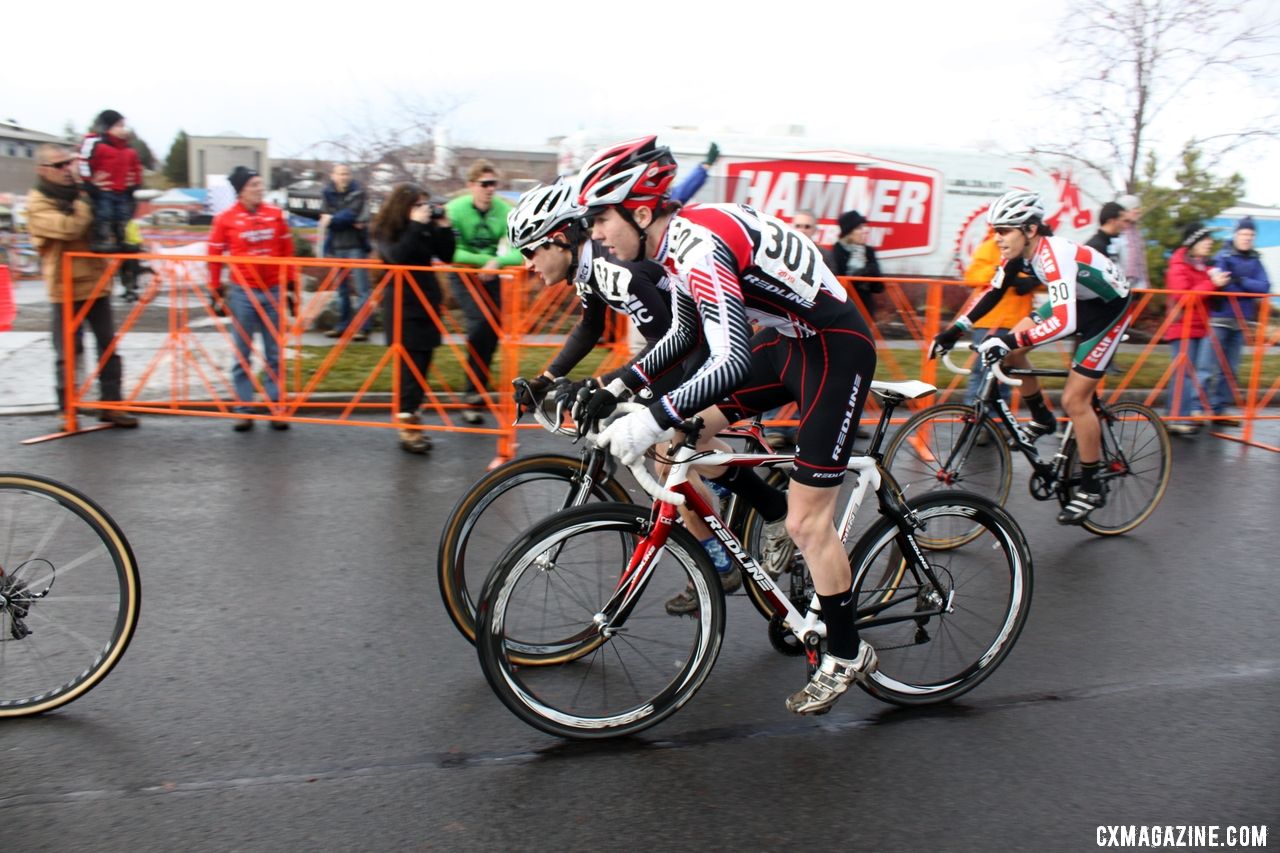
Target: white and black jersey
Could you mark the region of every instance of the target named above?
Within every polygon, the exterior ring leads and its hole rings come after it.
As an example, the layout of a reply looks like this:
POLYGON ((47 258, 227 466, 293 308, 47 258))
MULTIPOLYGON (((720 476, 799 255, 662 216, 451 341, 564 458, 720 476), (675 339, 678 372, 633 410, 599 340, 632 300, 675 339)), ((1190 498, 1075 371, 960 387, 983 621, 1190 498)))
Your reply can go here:
MULTIPOLYGON (((570 332, 560 352, 548 367, 548 372, 557 377, 567 375, 598 343, 605 329, 606 310, 611 309, 626 316, 646 340, 646 347, 635 357, 642 358, 666 334, 671 324, 671 300, 669 280, 661 265, 653 261, 625 262, 610 256, 597 241, 588 241, 581 247, 573 281, 582 306, 581 318, 570 332)), ((602 378, 606 383, 628 368, 624 367, 602 378)))

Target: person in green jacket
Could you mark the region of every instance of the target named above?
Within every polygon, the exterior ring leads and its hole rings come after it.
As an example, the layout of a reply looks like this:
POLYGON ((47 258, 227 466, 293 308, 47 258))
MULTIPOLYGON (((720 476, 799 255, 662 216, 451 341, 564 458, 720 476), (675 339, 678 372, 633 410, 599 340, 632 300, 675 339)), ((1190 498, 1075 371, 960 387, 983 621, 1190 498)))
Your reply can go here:
MULTIPOLYGON (((444 208, 457 236, 453 264, 477 267, 481 272, 477 275, 480 293, 474 295, 455 275, 455 292, 468 320, 468 348, 472 373, 487 384, 491 362, 498 340, 497 332, 485 315, 476 297, 482 298, 494 316, 500 318, 502 310, 500 280, 496 270, 505 266, 522 266, 523 259, 517 250, 507 247, 505 254, 499 254, 499 241, 506 236, 507 217, 512 205, 495 195, 498 182, 497 170, 489 161, 481 159, 473 163, 467 172, 468 192, 449 201, 444 208)), ((468 387, 464 402, 475 408, 483 404, 483 385, 479 387, 468 378, 468 387)), ((478 408, 463 410, 462 418, 474 426, 485 420, 478 408)))

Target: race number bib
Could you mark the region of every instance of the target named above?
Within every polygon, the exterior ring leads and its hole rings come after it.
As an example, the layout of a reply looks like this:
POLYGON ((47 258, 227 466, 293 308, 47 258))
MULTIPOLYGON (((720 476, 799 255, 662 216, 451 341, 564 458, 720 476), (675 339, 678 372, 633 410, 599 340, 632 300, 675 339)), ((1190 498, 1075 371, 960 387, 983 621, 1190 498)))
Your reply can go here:
POLYGON ((673 219, 669 229, 667 254, 675 261, 677 269, 684 274, 699 261, 711 254, 714 249, 714 240, 710 231, 704 227, 690 222, 679 216, 673 219))
POLYGON ((610 262, 605 257, 598 257, 593 260, 593 274, 597 288, 606 301, 614 304, 625 303, 628 299, 632 274, 631 270, 610 262))
POLYGON ((811 302, 815 299, 821 287, 823 261, 817 247, 808 238, 774 217, 758 213, 762 231, 762 244, 752 260, 762 273, 790 288, 806 301, 811 302))

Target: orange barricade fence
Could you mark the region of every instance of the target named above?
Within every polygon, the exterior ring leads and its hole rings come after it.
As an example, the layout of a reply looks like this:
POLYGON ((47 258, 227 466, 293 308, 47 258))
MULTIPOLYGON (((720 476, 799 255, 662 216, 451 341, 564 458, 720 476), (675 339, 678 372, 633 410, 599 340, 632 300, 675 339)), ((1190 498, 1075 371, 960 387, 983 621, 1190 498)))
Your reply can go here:
MULTIPOLYGON (((423 391, 422 411, 435 417, 415 429, 494 435, 500 460, 516 453, 512 379, 541 373, 554 357, 579 315, 579 299, 571 285, 544 286, 518 267, 496 271, 497 289, 474 268, 389 266, 380 262, 327 259, 217 258, 233 275, 223 291, 277 277, 266 268, 283 268, 290 283, 260 290, 267 296, 247 318, 261 321, 277 353, 269 365, 257 336, 244 357, 235 347, 243 328, 236 316, 218 317, 208 283, 208 256, 158 253, 110 256, 93 298, 108 295, 122 261, 137 258, 152 267, 137 298, 117 320, 117 338, 77 380, 76 359, 66 358, 65 434, 78 432, 77 413, 84 408, 148 413, 394 428, 403 382, 415 382, 423 391), (372 292, 340 337, 308 348, 303 336, 357 267, 369 276, 372 292), (120 400, 91 401, 97 378, 113 353, 129 348, 130 335, 163 329, 161 345, 144 348, 141 368, 130 359, 120 400), (408 307, 428 318, 441 340, 425 374, 416 366, 404 341, 404 314, 408 307), (477 361, 468 334, 477 321, 496 332, 497 344, 489 376, 477 361), (487 388, 481 407, 491 420, 474 427, 458 418, 467 387, 487 388), (358 344, 353 337, 378 312, 385 326, 387 346, 358 344), (249 375, 257 402, 237 401, 231 374, 237 364, 249 375), (418 280, 434 274, 444 300, 418 280), (465 299, 474 302, 471 322, 462 308, 465 299)), ((971 285, 949 279, 877 279, 885 287, 868 307, 854 287, 859 279, 841 278, 853 302, 869 323, 878 347, 877 379, 920 379, 939 386, 939 396, 911 403, 914 409, 963 394, 967 378, 942 370, 926 357, 930 342, 974 292, 971 285)), ((1191 335, 1198 319, 1207 324, 1208 303, 1202 295, 1143 289, 1134 296, 1132 336, 1104 384, 1104 397, 1135 396, 1152 405, 1191 382, 1204 410, 1210 411, 1203 384, 1183 353, 1150 377, 1165 336, 1191 335)), ((1270 299, 1249 294, 1224 294, 1246 330, 1239 382, 1230 381, 1231 396, 1246 427, 1238 440, 1252 443, 1252 425, 1275 400, 1280 380, 1265 381, 1264 355, 1277 345, 1277 333, 1268 331, 1270 299), (1241 302, 1261 298, 1258 322, 1249 324, 1241 302)), ((629 355, 626 319, 612 314, 594 376, 627 362, 629 355)), ((89 308, 64 303, 64 351, 68 352, 89 308)), ((1068 365, 1072 348, 1062 342, 1048 346, 1068 365)), ((794 406, 788 406, 774 423, 794 425, 794 406)), ((862 421, 873 425, 879 413, 871 401, 862 421)), ((1215 338, 1213 354, 1221 364, 1229 359, 1215 338)), ((70 252, 64 264, 64 281, 70 277, 70 252)), ((1214 420, 1210 414, 1178 419, 1214 420)))

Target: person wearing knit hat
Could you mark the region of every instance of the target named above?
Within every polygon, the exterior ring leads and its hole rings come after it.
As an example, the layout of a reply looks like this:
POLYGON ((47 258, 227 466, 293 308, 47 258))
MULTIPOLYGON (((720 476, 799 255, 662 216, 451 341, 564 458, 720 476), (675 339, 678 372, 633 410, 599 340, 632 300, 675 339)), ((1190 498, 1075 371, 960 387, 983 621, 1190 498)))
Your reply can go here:
MULTIPOLYGON (((869 230, 866 226, 867 219, 857 210, 847 210, 838 217, 839 238, 831 248, 828 260, 830 268, 838 276, 855 276, 865 278, 877 278, 882 275, 874 249, 868 243, 869 230)), ((874 317, 875 307, 874 295, 883 292, 884 286, 882 282, 856 281, 851 283, 866 309, 867 314, 874 317)))
MULTIPOLYGON (((1169 344, 1173 370, 1168 381, 1170 418, 1184 418, 1200 410, 1201 389, 1197 381, 1197 369, 1203 351, 1210 343, 1204 309, 1206 298, 1225 282, 1225 276, 1209 264, 1213 246, 1212 231, 1199 221, 1189 223, 1184 227, 1180 244, 1171 257, 1166 272, 1165 288, 1171 292, 1166 299, 1168 322, 1164 341, 1169 344)), ((1192 435, 1200 428, 1190 421, 1171 421, 1165 425, 1169 432, 1178 435, 1192 435)))
POLYGON ((90 193, 94 208, 94 219, 90 251, 103 253, 122 252, 126 243, 124 232, 137 206, 132 194, 142 186, 142 167, 137 153, 129 144, 129 132, 122 114, 108 108, 97 115, 92 130, 82 141, 79 166, 81 179, 90 193))
MULTIPOLYGON (((1256 320, 1261 297, 1221 297, 1209 300, 1209 332, 1218 344, 1201 348, 1197 371, 1214 415, 1223 418, 1216 423, 1228 426, 1236 425, 1239 421, 1229 413, 1238 395, 1238 370, 1245 337, 1249 331, 1249 324, 1256 320)), ((1212 262, 1212 266, 1222 271, 1225 281, 1218 289, 1218 294, 1268 294, 1272 285, 1255 246, 1257 226, 1251 217, 1246 216, 1237 221, 1230 243, 1221 249, 1212 262)))
MULTIPOLYGON (((251 430, 256 422, 247 415, 262 411, 263 405, 254 403, 258 382, 252 364, 255 332, 260 336, 263 365, 261 388, 264 392, 266 415, 276 414, 283 365, 279 343, 284 334, 282 319, 286 305, 296 301, 296 269, 283 265, 236 262, 228 264, 216 259, 209 264, 209 287, 217 305, 222 301, 224 266, 230 266, 225 303, 235 321, 233 326, 236 355, 231 369, 237 411, 243 415, 232 427, 239 432, 251 430)), ((215 216, 208 243, 208 255, 215 257, 227 254, 237 258, 270 257, 293 258, 293 237, 280 208, 264 203, 265 183, 255 170, 240 165, 227 178, 238 197, 235 204, 215 216)), ((289 429, 288 421, 272 418, 271 427, 278 430, 289 429)))

